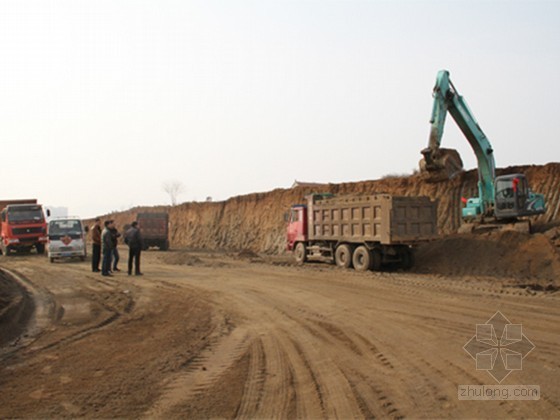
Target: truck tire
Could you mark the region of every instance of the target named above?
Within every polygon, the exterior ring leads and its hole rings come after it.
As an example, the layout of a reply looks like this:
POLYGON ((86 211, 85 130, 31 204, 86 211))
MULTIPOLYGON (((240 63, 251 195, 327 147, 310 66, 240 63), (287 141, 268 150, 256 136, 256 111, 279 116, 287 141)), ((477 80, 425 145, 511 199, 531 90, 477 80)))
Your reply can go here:
POLYGON ((36 244, 36 246, 37 254, 41 254, 40 255, 44 254, 45 250, 45 245, 43 244, 36 244))
POLYGON ((352 251, 350 246, 346 244, 342 244, 336 248, 335 255, 335 264, 342 268, 352 268, 352 251))
POLYGON ((298 242, 294 250, 294 257, 297 264, 302 264, 306 262, 307 260, 307 250, 305 244, 301 242, 298 242))
POLYGON ((362 245, 356 248, 353 254, 352 262, 355 270, 358 271, 363 271, 361 272, 367 271, 371 268, 372 258, 370 251, 367 247, 362 245))
POLYGON ((371 269, 375 271, 380 271, 382 267, 382 255, 380 250, 378 249, 374 249, 370 251, 371 255, 371 269))
POLYGON ((401 267, 405 270, 409 270, 413 265, 414 261, 413 260, 413 256, 412 251, 410 248, 406 247, 407 248, 401 248, 399 252, 401 261, 400 263, 401 267))
POLYGON ((169 248, 169 241, 165 240, 167 241, 162 242, 160 246, 160 250, 163 251, 167 251, 169 248))

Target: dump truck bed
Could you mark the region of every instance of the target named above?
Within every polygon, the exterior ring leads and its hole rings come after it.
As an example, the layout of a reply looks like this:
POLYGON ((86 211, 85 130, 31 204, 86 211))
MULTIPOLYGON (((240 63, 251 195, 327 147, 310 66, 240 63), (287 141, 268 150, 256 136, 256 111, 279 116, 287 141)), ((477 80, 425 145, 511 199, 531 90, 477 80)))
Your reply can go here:
POLYGON ((139 213, 137 216, 137 220, 142 233, 143 239, 154 239, 152 238, 166 239, 168 235, 168 227, 169 217, 167 213, 139 213))
POLYGON ((416 197, 393 196, 388 194, 376 194, 365 196, 329 197, 325 198, 320 195, 313 195, 308 197, 308 212, 309 240, 322 240, 354 243, 359 242, 374 242, 386 245, 399 244, 406 244, 433 239, 437 236, 437 203, 424 196, 416 197))

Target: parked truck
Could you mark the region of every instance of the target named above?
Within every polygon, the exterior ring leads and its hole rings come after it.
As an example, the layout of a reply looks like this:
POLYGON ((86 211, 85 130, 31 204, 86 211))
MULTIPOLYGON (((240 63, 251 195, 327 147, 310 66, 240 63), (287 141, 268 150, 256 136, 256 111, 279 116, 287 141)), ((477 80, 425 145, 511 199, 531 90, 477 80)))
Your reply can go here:
MULTIPOLYGON (((3 255, 8 256, 13 251, 21 251, 28 252, 34 247, 38 254, 43 254, 45 250, 45 246, 48 240, 47 233, 47 225, 42 205, 38 204, 36 199, 28 199, 26 200, 10 200, 0 201, 0 249, 3 255)), ((51 214, 47 209, 47 215, 51 214)))
POLYGON ((161 250, 169 250, 169 217, 167 213, 138 213, 137 216, 138 227, 140 228, 144 245, 144 249, 148 249, 150 247, 157 247, 161 250))
POLYGON ((380 194, 357 196, 336 197, 331 194, 313 194, 306 197, 307 204, 293 205, 288 216, 287 237, 287 249, 293 251, 296 262, 301 263, 311 260, 333 262, 340 267, 349 268, 353 266, 357 271, 380 270, 385 264, 398 264, 407 270, 413 263, 412 246, 419 242, 437 238, 437 203, 426 197, 405 197, 380 194))

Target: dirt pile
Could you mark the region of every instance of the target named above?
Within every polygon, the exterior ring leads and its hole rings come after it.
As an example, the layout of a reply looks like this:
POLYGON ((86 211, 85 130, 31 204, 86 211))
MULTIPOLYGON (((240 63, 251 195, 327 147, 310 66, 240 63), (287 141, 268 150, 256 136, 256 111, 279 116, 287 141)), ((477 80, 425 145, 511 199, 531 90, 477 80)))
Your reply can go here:
POLYGON ((560 274, 560 260, 557 250, 545 235, 541 234, 532 235, 511 231, 505 231, 473 235, 453 235, 434 242, 424 244, 419 247, 416 253, 416 264, 413 271, 424 273, 430 273, 453 276, 475 275, 515 279, 515 284, 524 284, 535 286, 540 289, 557 288, 560 274))
POLYGON ((0 347, 4 345, 16 337, 22 332, 33 312, 34 306, 32 299, 24 288, 20 286, 17 282, 4 272, 0 270, 0 347))
MULTIPOLYGON (((452 180, 432 184, 419 175, 404 177, 389 177, 379 180, 286 189, 235 197, 222 202, 186 203, 177 206, 141 207, 110 215, 121 227, 130 223, 138 212, 148 212, 169 211, 171 227, 170 234, 171 246, 214 250, 219 249, 240 250, 244 249, 262 253, 281 253, 285 247, 285 223, 282 216, 292 204, 304 202, 304 196, 313 192, 329 192, 341 195, 366 194, 384 192, 404 196, 423 195, 438 200, 438 225, 441 234, 450 234, 456 231, 461 221, 460 213, 462 197, 471 197, 477 194, 477 172, 473 170, 461 174, 452 180)), ((534 190, 545 195, 547 202, 547 212, 534 221, 541 223, 560 222, 560 163, 551 163, 543 166, 531 166, 513 167, 497 170, 498 174, 515 173, 520 172, 525 174, 534 190)))

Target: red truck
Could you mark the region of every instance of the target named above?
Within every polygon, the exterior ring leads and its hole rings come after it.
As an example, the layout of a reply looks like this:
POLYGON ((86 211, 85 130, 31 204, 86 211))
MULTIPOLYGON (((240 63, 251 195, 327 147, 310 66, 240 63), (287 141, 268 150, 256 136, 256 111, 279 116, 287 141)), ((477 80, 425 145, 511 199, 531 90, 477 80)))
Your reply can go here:
MULTIPOLYGON (((0 201, 0 249, 3 255, 8 256, 13 251, 21 251, 28 252, 34 247, 38 254, 43 254, 45 250, 45 246, 48 241, 47 230, 47 225, 42 205, 38 204, 36 199, 27 199, 25 200, 10 200, 0 201)), ((47 215, 51 214, 47 209, 47 215)))
POLYGON ((328 194, 313 194, 307 197, 307 204, 293 205, 287 217, 287 249, 293 251, 296 262, 303 263, 308 260, 332 262, 341 267, 348 268, 354 267, 357 271, 380 270, 385 264, 397 264, 406 269, 411 267, 413 263, 412 246, 419 242, 437 238, 437 202, 432 201, 427 197, 401 197, 384 194, 338 197, 328 194))

